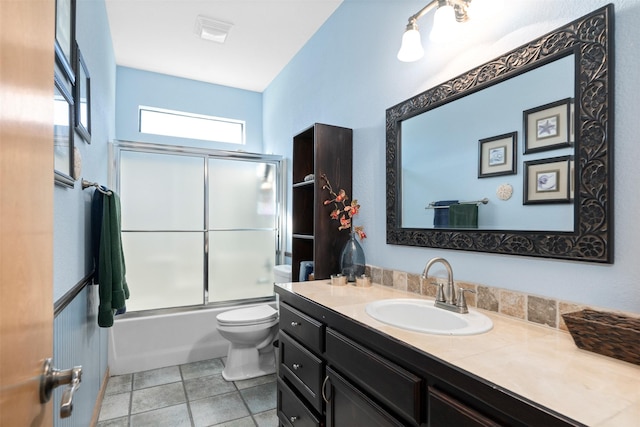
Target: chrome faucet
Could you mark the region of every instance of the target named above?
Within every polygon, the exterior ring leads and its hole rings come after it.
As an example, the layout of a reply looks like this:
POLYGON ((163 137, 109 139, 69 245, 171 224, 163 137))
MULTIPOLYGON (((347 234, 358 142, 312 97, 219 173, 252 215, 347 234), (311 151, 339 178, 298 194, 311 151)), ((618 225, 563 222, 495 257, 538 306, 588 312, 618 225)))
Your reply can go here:
POLYGON ((452 268, 448 261, 441 257, 435 257, 428 261, 424 269, 422 276, 426 281, 429 269, 436 263, 440 263, 444 265, 448 274, 447 288, 445 293, 443 283, 438 283, 438 290, 434 306, 459 313, 468 313, 468 309, 464 295, 464 292, 470 292, 475 293, 475 290, 459 288, 459 297, 457 297, 454 285, 453 272, 452 268))

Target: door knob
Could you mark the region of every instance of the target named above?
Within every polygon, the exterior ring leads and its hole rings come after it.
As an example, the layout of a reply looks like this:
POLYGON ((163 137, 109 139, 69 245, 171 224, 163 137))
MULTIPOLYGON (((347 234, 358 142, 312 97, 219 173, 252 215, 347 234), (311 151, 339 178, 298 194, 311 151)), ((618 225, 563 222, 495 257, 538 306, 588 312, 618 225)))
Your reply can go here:
POLYGON ((52 358, 47 358, 44 363, 42 376, 40 386, 40 399, 41 403, 45 403, 50 400, 54 388, 63 385, 68 385, 64 391, 61 399, 60 418, 66 418, 70 416, 73 409, 73 396, 76 390, 80 387, 82 372, 82 366, 78 366, 65 370, 59 370, 52 367, 52 358))

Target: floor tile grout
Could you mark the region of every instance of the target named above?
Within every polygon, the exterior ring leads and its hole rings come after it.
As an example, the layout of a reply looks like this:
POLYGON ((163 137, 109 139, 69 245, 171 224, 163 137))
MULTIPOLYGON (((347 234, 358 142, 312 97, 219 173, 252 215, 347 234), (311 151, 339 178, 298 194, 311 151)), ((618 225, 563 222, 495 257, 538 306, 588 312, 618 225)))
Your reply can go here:
MULTIPOLYGON (((145 419, 165 420, 167 426, 173 426, 170 420, 163 418, 166 414, 179 417, 181 423, 188 422, 191 427, 197 426, 199 421, 194 411, 193 403, 210 399, 218 400, 222 396, 228 395, 237 402, 238 397, 246 414, 227 413, 226 417, 211 421, 224 424, 241 420, 250 421, 254 427, 260 425, 256 416, 262 421, 266 421, 273 425, 277 425, 275 398, 273 395, 273 405, 267 400, 266 410, 261 410, 265 396, 264 391, 265 385, 273 383, 275 388, 275 377, 248 383, 243 381, 231 381, 233 388, 228 391, 220 392, 220 381, 211 387, 207 392, 213 392, 199 397, 200 393, 194 393, 194 399, 190 398, 187 387, 188 382, 208 377, 213 381, 217 377, 221 380, 221 370, 224 366, 223 358, 189 363, 129 374, 127 391, 122 391, 124 382, 118 383, 113 389, 118 391, 106 394, 101 411, 105 409, 105 400, 109 403, 106 410, 114 410, 115 402, 108 402, 110 397, 119 395, 123 393, 129 393, 127 415, 118 414, 99 421, 98 427, 108 426, 127 427, 132 426, 132 417, 139 421, 145 419), (150 389, 154 387, 164 387, 178 382, 181 383, 184 400, 179 402, 173 402, 171 397, 164 396, 160 393, 151 392, 145 396, 144 390, 150 389), (138 394, 136 408, 140 411, 133 414, 134 394, 138 394), (173 367, 178 369, 179 381, 172 381, 176 374, 171 372, 173 367), (161 406, 155 407, 153 403, 145 400, 159 399, 161 406), (251 398, 254 407, 261 412, 253 413, 248 398, 251 398), (254 390, 254 396, 250 396, 250 390, 261 386, 263 390, 254 390), (186 414, 178 406, 185 406, 186 414), (136 383, 145 387, 135 388, 136 383), (243 383, 244 387, 240 388, 238 383, 243 383), (144 410, 146 405, 150 406, 148 410, 144 410), (212 363, 207 367, 207 361, 212 363)), ((201 402, 202 406, 198 409, 200 418, 210 412, 212 408, 207 408, 205 402, 201 402)), ((174 385, 172 394, 167 395, 178 399, 174 385)), ((267 385, 267 394, 272 395, 270 389, 267 385)), ((192 382, 191 391, 195 391, 192 382)))

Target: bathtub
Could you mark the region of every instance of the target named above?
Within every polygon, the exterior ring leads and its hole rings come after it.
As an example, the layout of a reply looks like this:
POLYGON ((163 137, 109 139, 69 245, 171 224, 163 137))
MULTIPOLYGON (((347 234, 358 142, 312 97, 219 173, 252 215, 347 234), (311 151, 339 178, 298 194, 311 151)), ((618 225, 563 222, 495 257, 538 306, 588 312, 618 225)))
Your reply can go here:
MULTIPOLYGON (((233 309, 253 306, 259 304, 245 304, 243 305, 206 308, 188 311, 170 312, 145 316, 117 318, 109 331, 108 354, 108 363, 111 375, 119 375, 227 356, 229 342, 218 333, 216 326, 216 317, 219 313, 233 309)), ((277 304, 274 300, 270 305, 277 309, 277 304)))

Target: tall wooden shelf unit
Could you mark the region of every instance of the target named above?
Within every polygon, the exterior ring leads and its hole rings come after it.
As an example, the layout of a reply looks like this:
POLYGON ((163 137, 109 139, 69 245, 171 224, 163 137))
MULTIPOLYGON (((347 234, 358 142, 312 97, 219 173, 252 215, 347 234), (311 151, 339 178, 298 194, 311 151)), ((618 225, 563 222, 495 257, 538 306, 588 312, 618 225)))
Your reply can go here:
POLYGON ((352 129, 317 123, 293 137, 293 162, 292 166, 293 178, 292 201, 292 281, 298 281, 301 261, 314 261, 314 279, 326 279, 340 270, 340 253, 349 237, 348 231, 338 231, 339 222, 329 217, 334 205, 324 205, 324 201, 329 198, 329 193, 322 189, 323 182, 320 175, 326 174, 336 192, 340 189, 344 189, 348 196, 352 197, 352 129), (305 177, 314 174, 314 180, 305 181, 305 177))

